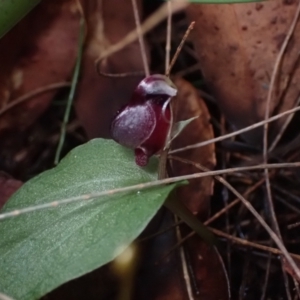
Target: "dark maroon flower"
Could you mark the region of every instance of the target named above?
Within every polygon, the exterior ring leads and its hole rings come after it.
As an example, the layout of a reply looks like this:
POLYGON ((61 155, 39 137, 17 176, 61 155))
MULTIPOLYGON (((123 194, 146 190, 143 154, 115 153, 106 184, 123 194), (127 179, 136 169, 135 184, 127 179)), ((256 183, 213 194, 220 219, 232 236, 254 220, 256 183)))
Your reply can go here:
POLYGON ((167 76, 157 74, 146 77, 141 81, 135 90, 129 103, 117 114, 112 123, 111 128, 112 137, 115 141, 124 146, 135 150, 135 158, 137 165, 142 166, 147 165, 149 158, 160 151, 164 147, 170 126, 171 113, 169 103, 171 98, 176 95, 177 89, 167 76))

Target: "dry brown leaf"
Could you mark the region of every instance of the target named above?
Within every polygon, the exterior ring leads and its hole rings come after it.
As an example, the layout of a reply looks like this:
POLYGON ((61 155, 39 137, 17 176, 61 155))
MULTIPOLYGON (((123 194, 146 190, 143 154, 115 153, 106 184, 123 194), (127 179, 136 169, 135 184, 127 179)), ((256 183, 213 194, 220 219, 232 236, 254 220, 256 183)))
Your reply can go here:
POLYGON ((216 300, 230 300, 230 293, 229 284, 225 267, 222 259, 216 247, 209 246, 204 242, 200 240, 198 236, 195 235, 188 240, 184 245, 191 267, 194 271, 195 279, 194 277, 195 283, 198 287, 197 296, 195 299, 216 300))
MULTIPOLYGON (((210 123, 210 115, 204 102, 200 97, 196 89, 189 83, 182 79, 178 78, 174 80, 174 82, 178 89, 178 96, 176 97, 175 104, 178 109, 177 121, 180 120, 185 120, 197 116, 199 117, 192 121, 175 140, 172 145, 172 149, 180 148, 194 143, 212 139, 214 135, 212 127, 210 123)), ((180 187, 178 190, 178 195, 193 213, 195 213, 204 218, 208 216, 210 209, 210 200, 213 190, 213 179, 210 177, 203 178, 191 181, 188 186, 180 187)), ((182 152, 178 156, 200 164, 210 169, 213 169, 215 165, 215 148, 214 144, 207 145, 207 146, 182 152)), ((175 161, 173 162, 174 175, 179 176, 199 172, 199 169, 195 168, 194 166, 175 161)))
MULTIPOLYGON (((285 37, 290 27, 296 11, 297 1, 286 1, 274 0, 269 2, 226 5, 190 5, 187 10, 189 18, 196 21, 193 38, 197 51, 202 70, 206 80, 222 110, 232 124, 239 128, 247 126, 264 118, 267 95, 274 64, 285 37)), ((295 105, 300 89, 299 85, 300 73, 298 65, 300 38, 300 24, 298 23, 289 46, 284 57, 280 72, 280 78, 270 108, 270 113, 281 112, 291 108, 295 105), (288 88, 282 100, 279 96, 288 84, 288 88), (287 83, 292 72, 291 82, 287 83)), ((245 133, 244 138, 255 143, 262 140, 262 129, 245 133)), ((280 119, 277 123, 274 132, 281 126, 284 120, 280 119)))
MULTIPOLYGON (((135 87, 142 77, 113 78, 102 77, 97 74, 95 67, 95 61, 99 55, 111 44, 115 43, 122 39, 127 33, 135 28, 135 23, 133 13, 132 4, 130 0, 123 1, 113 0, 107 1, 93 0, 85 4, 85 8, 88 25, 88 32, 87 43, 83 59, 83 66, 81 76, 81 80, 78 87, 76 106, 77 115, 89 138, 100 136, 105 137, 109 136, 110 123, 114 115, 121 105, 128 102, 135 87)), ((142 71, 143 67, 139 45, 136 41, 104 61, 101 67, 102 71, 110 73, 122 73, 127 72, 142 71)))
MULTIPOLYGON (((210 300, 225 299, 229 299, 229 288, 226 271, 221 258, 216 248, 208 246, 196 235, 184 243, 185 256, 194 274, 191 284, 195 299, 205 299, 210 300)), ((173 144, 174 149, 183 147, 194 143, 212 139, 214 135, 212 127, 210 123, 210 115, 206 106, 203 100, 199 95, 197 90, 188 82, 180 78, 176 78, 174 82, 178 89, 178 95, 176 99, 177 115, 178 120, 184 120, 198 115, 198 118, 191 122, 178 137, 173 144)), ((210 199, 213 192, 213 178, 208 177, 197 180, 190 181, 189 185, 179 188, 177 194, 180 199, 187 205, 192 212, 202 218, 207 218, 210 211, 210 199)), ((207 146, 182 152, 179 156, 210 169, 213 169, 215 165, 215 147, 213 143, 207 146)), ((173 161, 174 176, 200 172, 196 167, 179 162, 173 161)))
MULTIPOLYGON (((75 64, 75 60, 78 46, 79 24, 79 16, 76 4, 73 0, 47 0, 42 2, 0 41, 0 63, 1 67, 0 74, 0 109, 18 97, 34 90, 53 83, 65 81, 70 78, 75 64)), ((49 105, 52 98, 56 91, 51 91, 40 95, 23 103, 8 111, 0 117, 0 132, 11 128, 24 130, 36 120, 45 110, 49 105)))

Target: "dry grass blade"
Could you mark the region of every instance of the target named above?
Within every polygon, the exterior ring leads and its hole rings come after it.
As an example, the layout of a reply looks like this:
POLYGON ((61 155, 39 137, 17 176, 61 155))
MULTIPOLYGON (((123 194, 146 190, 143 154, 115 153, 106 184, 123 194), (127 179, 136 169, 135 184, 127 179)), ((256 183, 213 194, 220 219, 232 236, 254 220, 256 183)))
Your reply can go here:
MULTIPOLYGON (((141 25, 141 30, 142 34, 145 34, 157 25, 167 17, 168 15, 167 3, 163 5, 141 25)), ((137 31, 133 30, 127 35, 119 42, 111 46, 99 56, 97 60, 96 61, 96 65, 99 60, 101 60, 117 52, 126 46, 135 41, 138 37, 137 31)), ((174 13, 183 9, 188 5, 188 1, 182 0, 180 1, 172 1, 172 13, 174 13)))
POLYGON ((269 277, 270 273, 271 259, 271 254, 269 253, 267 262, 266 267, 267 265, 266 270, 265 276, 262 292, 261 299, 263 300, 265 299, 268 285, 269 277))
MULTIPOLYGON (((279 53, 276 59, 274 67, 271 78, 270 85, 268 93, 267 98, 265 113, 265 120, 269 119, 270 111, 270 106, 273 94, 275 90, 275 85, 279 72, 280 67, 284 54, 286 51, 288 44, 295 29, 296 24, 297 24, 300 12, 300 1, 299 1, 295 16, 288 33, 283 43, 279 53)), ((269 209, 270 217, 271 215, 272 226, 278 237, 282 240, 282 238, 275 211, 272 197, 271 186, 269 176, 269 172, 267 168, 264 171, 266 183, 267 198, 269 209)), ((268 130, 269 124, 265 122, 264 126, 263 147, 263 162, 267 164, 268 158, 268 130)), ((282 263, 282 267, 286 289, 288 298, 291 299, 289 288, 288 278, 284 269, 284 265, 282 263)), ((298 277, 300 276, 296 273, 298 277)))
POLYGON ((296 295, 294 299, 300 299, 300 291, 299 284, 295 279, 293 280, 294 282, 296 293, 296 295))
MULTIPOLYGON (((243 239, 233 236, 224 232, 211 227, 208 228, 216 235, 227 239, 234 243, 244 246, 249 247, 271 253, 275 255, 280 255, 284 254, 279 250, 275 248, 263 245, 256 243, 243 239)), ((291 257, 292 257, 299 260, 300 259, 300 255, 292 253, 289 253, 291 257)))
MULTIPOLYGON (((238 198, 237 198, 215 214, 206 221, 205 220, 204 225, 207 225, 211 223, 217 219, 225 213, 230 209, 239 203, 240 203, 240 199, 238 198)), ((264 183, 265 179, 264 178, 262 179, 248 189, 243 195, 245 198, 260 186, 264 183)))
POLYGON ((136 0, 132 0, 132 3, 134 15, 136 26, 140 47, 143 63, 145 74, 147 76, 151 75, 150 74, 147 58, 145 46, 144 42, 143 35, 141 27, 139 14, 137 5, 136 0))
MULTIPOLYGON (((296 113, 293 113, 289 115, 278 133, 276 137, 269 148, 268 149, 269 154, 272 150, 274 150, 281 138, 291 121, 295 114, 296 113)), ((300 102, 300 98, 298 98, 296 103, 295 107, 299 106, 300 102)), ((300 52, 299 53, 300 55, 300 52)))
POLYGON ((96 64, 96 70, 98 74, 99 75, 104 77, 113 78, 118 78, 135 77, 140 77, 145 75, 145 71, 128 72, 122 73, 111 73, 105 72, 101 70, 101 64, 106 62, 104 58, 103 60, 98 61, 96 64))
MULTIPOLYGON (((295 16, 288 33, 286 36, 276 60, 272 74, 271 79, 270 85, 268 93, 266 107, 265 116, 265 120, 269 119, 270 111, 270 105, 275 88, 275 84, 279 71, 280 66, 285 52, 287 48, 289 42, 295 29, 295 27, 298 21, 300 13, 300 1, 299 1, 295 16)), ((270 183, 268 170, 266 168, 265 172, 266 186, 267 190, 269 207, 271 215, 273 226, 277 234, 280 236, 280 232, 274 209, 272 198, 270 183)), ((269 123, 265 123, 264 126, 263 150, 263 162, 267 164, 268 156, 268 127, 269 123)))
POLYGON ((60 88, 67 87, 68 87, 72 84, 69 82, 58 82, 60 83, 55 83, 38 88, 24 95, 23 95, 16 99, 12 101, 0 110, 0 116, 2 115, 14 107, 40 94, 53 90, 60 88))
MULTIPOLYGON (((276 59, 274 67, 271 78, 270 83, 269 89, 267 97, 265 115, 265 121, 269 119, 270 111, 270 105, 275 88, 275 85, 279 71, 280 66, 285 52, 290 41, 294 31, 299 18, 300 12, 300 1, 298 1, 298 5, 295 14, 294 18, 288 32, 286 36, 276 59)), ((263 143, 264 147, 264 157, 267 158, 268 146, 268 123, 264 123, 264 139, 263 143)))
MULTIPOLYGON (((188 296, 188 300, 194 300, 192 289, 191 280, 188 269, 187 264, 187 262, 185 254, 183 247, 180 247, 179 251, 181 263, 182 265, 183 277, 185 282, 185 286, 187 291, 188 296)), ((182 240, 182 236, 180 230, 180 229, 177 225, 176 228, 176 233, 177 239, 178 241, 182 240)), ((175 219, 177 224, 179 220, 178 219, 175 214, 175 219)))
POLYGON ((178 47, 174 56, 173 57, 171 62, 166 72, 166 76, 170 76, 171 71, 181 51, 184 44, 192 29, 194 28, 195 22, 191 22, 191 23, 185 33, 185 34, 182 39, 181 42, 178 47))
POLYGON ((177 153, 191 149, 202 147, 213 143, 219 142, 232 137, 236 136, 240 134, 254 129, 264 125, 265 123, 269 123, 274 121, 280 118, 295 112, 300 111, 300 107, 296 107, 296 108, 291 109, 276 115, 263 121, 258 122, 252 125, 248 126, 244 128, 228 134, 209 140, 191 145, 181 148, 180 148, 170 151, 171 154, 176 153, 177 153))
POLYGON ((297 227, 300 226, 300 222, 299 222, 292 224, 287 227, 288 229, 292 229, 297 227))
POLYGON ((168 6, 168 10, 167 25, 166 43, 165 52, 166 50, 165 65, 165 72, 167 75, 167 73, 169 66, 170 60, 171 42, 171 32, 172 28, 171 24, 172 18, 172 2, 170 1, 167 2, 168 6))
MULTIPOLYGON (((167 173, 166 171, 167 159, 171 144, 172 140, 171 138, 171 134, 173 130, 174 123, 174 119, 176 119, 177 110, 177 106, 174 98, 172 98, 173 101, 167 102, 166 104, 170 103, 170 110, 171 114, 170 123, 171 124, 166 140, 165 146, 163 150, 160 155, 159 164, 158 179, 162 179, 166 177, 167 173)), ((175 53, 169 66, 166 65, 167 70, 165 74, 169 78, 170 74, 172 68, 178 57, 187 38, 190 32, 193 28, 195 22, 192 22, 186 31, 175 53)), ((169 32, 168 30, 168 34, 172 34, 169 32)), ((164 107, 167 107, 165 106, 164 105, 163 110, 164 112, 164 107)))
MULTIPOLYGON (((261 225, 268 233, 271 238, 275 243, 281 251, 286 260, 289 263, 299 281, 300 279, 300 271, 297 265, 294 261, 282 242, 280 238, 278 236, 269 226, 259 214, 248 200, 247 200, 230 184, 223 178, 220 176, 216 175, 215 178, 221 183, 229 189, 234 195, 240 199, 240 200, 244 205, 253 215, 261 225)), ((180 158, 176 157, 171 157, 184 163, 192 164, 199 169, 206 172, 210 170, 200 165, 185 159, 180 158)))
POLYGON ((18 216, 22 214, 29 213, 34 211, 47 209, 56 207, 59 205, 69 204, 74 202, 92 200, 105 196, 113 195, 118 193, 122 193, 145 189, 166 184, 168 184, 182 181, 210 176, 214 176, 244 171, 257 170, 268 168, 273 169, 291 168, 300 167, 300 162, 293 163, 289 163, 260 165, 245 167, 231 168, 222 170, 212 171, 203 172, 180 176, 158 180, 146 183, 120 188, 105 191, 77 196, 64 199, 59 199, 52 202, 34 206, 32 206, 22 209, 12 211, 6 213, 0 214, 0 220, 2 220, 18 216))

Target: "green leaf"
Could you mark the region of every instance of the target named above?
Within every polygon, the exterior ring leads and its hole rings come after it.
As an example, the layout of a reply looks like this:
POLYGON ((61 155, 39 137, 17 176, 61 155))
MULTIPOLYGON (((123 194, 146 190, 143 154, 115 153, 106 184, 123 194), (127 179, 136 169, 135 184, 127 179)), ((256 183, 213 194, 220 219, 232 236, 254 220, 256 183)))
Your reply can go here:
MULTIPOLYGON (((0 222, 0 291, 18 300, 37 299, 61 284, 69 280, 91 271, 113 259, 138 236, 164 202, 169 193, 176 185, 168 185, 145 190, 107 196, 96 201, 76 202, 66 205, 62 205, 52 209, 37 211, 0 222)), ((157 179, 157 159, 152 159, 147 168, 140 168, 134 163, 133 151, 124 148, 110 140, 96 139, 71 151, 56 168, 45 172, 29 181, 18 191, 14 194, 5 207, 4 212, 85 194, 97 192, 148 182, 157 179)))
POLYGON ((0 38, 1 38, 17 23, 34 7, 41 1, 39 0, 13 0, 15 1, 9 0, 1 0, 0 3, 0 38))
POLYGON ((181 121, 178 122, 173 125, 171 136, 171 141, 175 139, 182 131, 184 128, 194 120, 198 118, 200 116, 196 116, 189 119, 181 121))

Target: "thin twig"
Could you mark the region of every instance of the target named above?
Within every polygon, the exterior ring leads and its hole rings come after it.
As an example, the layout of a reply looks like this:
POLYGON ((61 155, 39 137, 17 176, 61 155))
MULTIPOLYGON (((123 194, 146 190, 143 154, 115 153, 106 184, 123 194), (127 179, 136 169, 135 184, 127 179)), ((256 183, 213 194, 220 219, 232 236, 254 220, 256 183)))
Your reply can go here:
MULTIPOLYGON (((189 300, 194 300, 191 283, 191 279, 188 270, 186 256, 184 252, 184 248, 180 246, 179 251, 182 268, 183 276, 185 282, 185 286, 187 291, 188 297, 189 300)), ((176 232, 177 240, 181 240, 182 238, 181 232, 179 227, 176 227, 176 232)), ((177 223, 179 221, 177 216, 175 214, 175 219, 177 223)))
MULTIPOLYGON (((225 186, 235 195, 239 198, 244 205, 253 215, 261 225, 268 233, 271 238, 275 243, 281 251, 286 260, 290 265, 298 279, 299 281, 300 279, 300 271, 297 265, 291 257, 291 256, 285 247, 282 241, 278 236, 270 227, 255 209, 250 202, 243 197, 236 189, 223 178, 220 176, 216 175, 215 178, 225 186)), ((185 163, 190 164, 201 170, 206 171, 210 170, 201 165, 185 159, 180 158, 181 161, 185 163)))
MULTIPOLYGON (((142 24, 141 25, 141 30, 142 34, 145 34, 157 25, 167 17, 168 15, 167 3, 165 4, 164 4, 142 24)), ((111 46, 105 51, 102 52, 96 61, 96 63, 100 60, 109 56, 119 51, 131 43, 135 41, 138 37, 137 31, 133 30, 125 36, 122 40, 115 44, 111 46)), ((180 0, 182 1, 172 1, 172 13, 174 13, 181 10, 187 6, 189 1, 185 0, 180 0)))
MULTIPOLYGON (((235 236, 233 236, 229 234, 209 226, 207 228, 217 236, 223 237, 224 238, 230 241, 234 244, 238 244, 246 247, 250 247, 256 249, 261 250, 265 252, 274 254, 275 255, 282 255, 282 251, 279 250, 279 249, 267 246, 246 240, 246 239, 239 238, 235 236)), ((168 254, 183 244, 187 240, 196 234, 194 231, 187 235, 178 243, 168 251, 168 254)), ((289 253, 291 257, 295 259, 300 260, 300 255, 292 253, 289 253)))
POLYGON ((171 42, 171 32, 172 28, 171 24, 172 18, 172 4, 170 0, 168 0, 167 5, 168 10, 167 25, 166 43, 165 52, 166 50, 165 65, 165 73, 167 74, 169 66, 170 60, 171 42))
MULTIPOLYGON (((165 70, 165 76, 169 77, 172 68, 183 46, 183 45, 194 25, 194 22, 190 25, 183 38, 169 66, 170 59, 171 41, 171 22, 172 10, 171 1, 169 0, 168 3, 168 11, 167 30, 166 47, 165 70)), ((174 105, 170 104, 170 111, 171 115, 170 122, 171 125, 169 129, 168 135, 166 140, 166 144, 161 154, 159 161, 158 179, 163 179, 168 177, 168 173, 166 169, 169 149, 170 149, 171 139, 171 135, 174 117, 174 105)), ((180 248, 179 251, 181 260, 183 275, 189 300, 193 300, 194 299, 191 286, 191 275, 188 271, 188 264, 185 253, 183 248, 180 248)), ((175 221, 179 217, 175 214, 177 214, 188 224, 193 223, 192 219, 195 218, 195 220, 199 222, 198 227, 203 225, 187 210, 190 215, 188 219, 190 222, 187 222, 186 218, 181 217, 187 213, 179 214, 178 213, 181 209, 174 210, 174 207, 178 206, 179 203, 175 203, 172 198, 165 201, 165 206, 171 210, 175 215, 175 221)), ((181 239, 181 235, 180 228, 176 227, 177 240, 181 239)))
MULTIPOLYGON (((228 276, 230 280, 232 275, 231 262, 231 256, 232 252, 231 249, 231 245, 228 243, 226 246, 227 262, 228 276)), ((222 151, 221 158, 221 168, 225 169, 227 167, 226 163, 230 160, 230 152, 228 152, 222 151)), ((224 185, 222 188, 222 198, 225 208, 228 204, 228 200, 229 196, 228 190, 224 185)), ((223 135, 226 133, 226 122, 224 114, 222 114, 220 122, 220 134, 223 135)), ((229 233, 230 231, 229 211, 227 209, 225 212, 225 222, 226 232, 229 233)), ((226 175, 224 175, 225 180, 226 179, 226 175)))
POLYGON ((113 78, 123 78, 134 77, 138 77, 145 76, 145 71, 128 72, 122 73, 107 73, 102 71, 98 69, 97 68, 97 73, 102 76, 104 77, 113 78))
POLYGON ((300 110, 300 106, 295 108, 294 108, 281 113, 274 116, 266 120, 261 121, 249 126, 226 135, 222 136, 212 139, 187 146, 170 151, 171 154, 176 153, 177 153, 191 149, 198 148, 214 143, 233 137, 240 134, 254 129, 262 126, 266 123, 269 123, 274 121, 280 118, 300 110))
POLYGON ((294 299, 298 299, 299 300, 300 298, 300 293, 299 284, 297 280, 293 278, 294 283, 296 292, 298 294, 296 294, 294 299))
MULTIPOLYGON (((233 243, 239 244, 243 246, 250 247, 260 250, 277 255, 281 255, 284 253, 278 249, 271 247, 259 244, 243 239, 236 237, 216 229, 209 227, 208 228, 216 235, 225 238, 229 240, 233 243)), ((300 260, 300 255, 292 253, 289 253, 291 257, 296 258, 294 259, 300 260)))
POLYGON ((291 224, 287 226, 288 229, 292 229, 300 226, 300 222, 296 222, 298 223, 291 224))
MULTIPOLYGON (((187 76, 187 75, 196 71, 199 71, 200 69, 200 65, 199 63, 195 63, 194 65, 187 67, 182 70, 179 71, 175 73, 176 77, 182 77, 187 76)), ((205 95, 210 97, 212 99, 213 97, 209 95, 205 92, 201 90, 198 90, 199 94, 200 93, 206 94, 205 95)))
MULTIPOLYGON (((217 219, 227 211, 233 207, 237 204, 240 203, 240 199, 238 198, 236 198, 236 199, 227 205, 222 209, 216 213, 206 221, 205 220, 204 225, 208 225, 217 219)), ((246 191, 243 195, 245 198, 260 186, 264 183, 265 179, 264 178, 262 179, 248 189, 246 191)))
POLYGON ((265 298, 268 285, 269 277, 270 273, 271 257, 271 253, 269 253, 267 263, 266 271, 265 276, 264 283, 262 291, 261 298, 259 299, 264 300, 265 298))
POLYGON ((55 83, 47 85, 43 87, 38 88, 28 93, 27 93, 12 101, 0 110, 0 116, 2 115, 14 107, 38 95, 46 92, 60 88, 67 87, 68 87, 72 84, 69 82, 58 82, 60 83, 55 83))
MULTIPOLYGON (((276 82, 280 66, 285 52, 292 35, 295 29, 296 24, 297 24, 300 12, 300 2, 299 0, 297 9, 292 23, 283 43, 279 53, 276 59, 274 67, 271 78, 270 85, 267 97, 265 113, 265 120, 269 119, 270 111, 270 105, 275 88, 275 82, 276 82)), ((279 228, 276 218, 272 200, 271 192, 270 183, 268 175, 268 171, 266 168, 265 173, 266 179, 266 183, 268 195, 269 207, 271 211, 273 225, 276 230, 278 235, 280 235, 279 228)), ((267 163, 268 157, 268 128, 269 124, 265 122, 264 127, 263 150, 263 159, 264 163, 267 163)))
POLYGON ((298 215, 300 216, 300 209, 299 209, 293 205, 288 202, 287 199, 283 198, 278 195, 277 196, 276 194, 275 199, 280 202, 285 206, 294 212, 298 215))
MULTIPOLYGON (((272 143, 268 150, 269 153, 276 147, 281 138, 287 127, 290 123, 295 114, 296 113, 293 113, 289 115, 282 126, 281 127, 276 137, 272 143)), ((300 103, 300 97, 298 97, 295 107, 298 107, 300 103)))
POLYGON ((288 163, 260 165, 243 167, 231 168, 222 170, 203 172, 169 178, 149 182, 120 188, 87 194, 82 195, 63 199, 58 199, 54 201, 38 205, 30 206, 25 208, 4 213, 0 214, 0 220, 18 216, 22 214, 29 213, 34 211, 47 209, 59 206, 60 205, 68 204, 81 201, 92 200, 96 201, 101 197, 114 195, 119 193, 123 193, 150 188, 157 186, 188 180, 211 176, 221 175, 225 174, 245 171, 265 169, 265 168, 274 169, 291 168, 300 167, 300 162, 296 162, 294 163, 288 163))
POLYGON ((294 202, 300 203, 300 198, 296 195, 295 195, 287 190, 284 189, 280 187, 276 184, 274 184, 273 183, 272 188, 278 191, 282 194, 284 194, 282 195, 291 198, 289 199, 296 201, 294 202))
MULTIPOLYGON (((274 67, 271 78, 270 85, 267 97, 265 113, 265 120, 269 119, 270 111, 270 105, 275 88, 275 83, 277 79, 280 66, 285 52, 292 35, 295 29, 296 24, 297 24, 300 12, 300 0, 292 23, 280 50, 280 51, 276 59, 274 67)), ((265 172, 266 186, 267 192, 267 196, 273 227, 279 237, 281 236, 279 226, 277 221, 273 203, 268 169, 266 169, 265 172)), ((268 158, 268 130, 269 124, 265 122, 264 126, 263 149, 263 161, 266 165, 268 158)))
POLYGON ((111 73, 105 72, 100 69, 101 63, 108 60, 99 60, 96 64, 96 70, 98 74, 99 75, 104 77, 115 78, 135 77, 141 76, 145 76, 145 71, 126 72, 122 73, 111 73))
MULTIPOLYGON (((298 6, 295 15, 294 19, 291 25, 288 33, 283 43, 279 53, 276 59, 270 82, 269 90, 268 92, 265 111, 265 120, 269 119, 270 111, 270 106, 273 94, 275 90, 275 84, 278 77, 279 70, 285 52, 299 18, 300 10, 300 0, 299 1, 298 6)), ((268 168, 264 170, 267 195, 267 200, 273 228, 278 237, 278 238, 282 240, 281 234, 276 215, 273 202, 268 168)), ((263 162, 267 164, 268 158, 268 132, 269 124, 265 122, 264 126, 263 147, 263 162)), ((286 289, 288 298, 291 298, 289 291, 289 285, 287 275, 285 271, 284 265, 282 263, 282 268, 284 279, 286 289)), ((296 273, 298 278, 300 278, 299 274, 296 273)), ((288 260, 286 256, 284 257, 288 260)))
POLYGON ((150 74, 147 58, 147 57, 144 40, 140 22, 139 13, 137 5, 136 0, 132 0, 132 3, 134 15, 136 26, 136 28, 138 36, 143 63, 145 74, 147 76, 151 75, 150 74))
MULTIPOLYGON (((268 150, 268 152, 271 152, 277 145, 281 139, 287 127, 290 123, 295 114, 295 113, 288 116, 283 125, 282 125, 268 150)), ((292 75, 299 61, 300 57, 300 51, 298 51, 297 56, 295 60, 294 65, 291 69, 290 72, 285 79, 285 84, 283 88, 280 92, 279 101, 284 101, 284 96, 286 93, 288 89, 290 81, 291 81, 292 75)), ((297 99, 295 106, 296 108, 299 104, 300 102, 300 98, 298 94, 297 99)))
MULTIPOLYGON (((160 155, 159 164, 158 175, 158 179, 162 179, 166 177, 167 173, 166 169, 167 163, 168 154, 170 149, 172 140, 171 139, 171 134, 173 130, 174 121, 175 117, 174 115, 174 111, 177 112, 177 110, 174 104, 174 98, 172 98, 169 105, 170 105, 170 126, 166 140, 166 143, 164 148, 160 155)), ((175 62, 177 58, 180 53, 184 43, 193 27, 195 22, 192 22, 188 28, 179 45, 174 56, 173 57, 171 63, 167 68, 166 74, 164 74, 168 77, 170 76, 170 72, 172 68, 172 66, 175 62)))
POLYGON ((171 72, 171 70, 175 63, 178 57, 185 42, 189 34, 194 27, 195 23, 196 22, 191 22, 191 23, 188 28, 183 37, 180 44, 179 45, 174 56, 173 57, 171 62, 166 72, 166 76, 169 76, 171 72))
POLYGON ((83 17, 81 17, 80 22, 80 28, 78 44, 78 51, 76 63, 73 75, 71 87, 69 94, 66 108, 63 121, 61 128, 61 133, 60 138, 55 156, 55 161, 53 163, 58 164, 63 146, 65 138, 66 133, 66 129, 69 119, 69 117, 76 89, 79 76, 82 57, 83 47, 85 28, 85 21, 83 17))
MULTIPOLYGON (((282 45, 277 57, 275 63, 270 82, 270 84, 267 97, 265 113, 265 120, 269 119, 270 111, 270 105, 274 91, 275 87, 275 82, 276 82, 280 66, 285 52, 292 35, 294 31, 299 18, 300 12, 300 2, 299 0, 295 15, 291 25, 282 45)), ((267 157, 268 147, 268 123, 264 123, 264 157, 267 157)))

